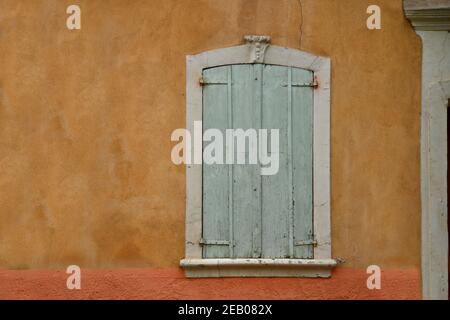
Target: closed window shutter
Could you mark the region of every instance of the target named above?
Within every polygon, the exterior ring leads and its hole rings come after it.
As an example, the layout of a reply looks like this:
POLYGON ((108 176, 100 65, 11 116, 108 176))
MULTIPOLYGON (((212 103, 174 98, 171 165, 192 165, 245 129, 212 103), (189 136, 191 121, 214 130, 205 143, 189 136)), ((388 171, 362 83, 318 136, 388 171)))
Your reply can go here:
MULTIPOLYGON (((203 257, 211 258, 313 258, 312 197, 312 122, 313 88, 309 85, 313 79, 311 71, 287 67, 257 64, 241 64, 205 69, 203 75, 203 129, 215 128, 221 129, 224 134, 226 128, 255 129, 279 129, 280 137, 279 172, 275 175, 262 177, 259 164, 203 165, 203 257)), ((248 164, 248 153, 246 159, 248 164)))
POLYGON ((303 84, 313 82, 313 76, 312 72, 296 68, 292 68, 292 139, 293 143, 292 150, 293 182, 294 240, 294 258, 313 258, 313 196, 313 115, 313 87, 302 87, 303 84))
MULTIPOLYGON (((205 258, 210 258, 231 257, 230 245, 226 245, 226 241, 230 241, 230 226, 229 205, 232 199, 228 197, 232 194, 229 185, 229 174, 231 174, 231 166, 214 164, 212 165, 203 165, 203 238, 206 242, 203 245, 203 254, 205 258)), ((203 130, 214 128, 225 130, 228 126, 228 94, 229 90, 228 79, 229 67, 220 67, 212 69, 205 70, 203 78, 211 84, 204 85, 203 94, 203 130)))

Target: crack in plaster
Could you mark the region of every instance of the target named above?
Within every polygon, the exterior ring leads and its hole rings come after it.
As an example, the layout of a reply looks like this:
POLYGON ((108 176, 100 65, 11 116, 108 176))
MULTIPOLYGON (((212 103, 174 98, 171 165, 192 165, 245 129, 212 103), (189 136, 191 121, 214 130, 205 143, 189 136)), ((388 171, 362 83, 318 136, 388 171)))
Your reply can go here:
POLYGON ((300 28, 299 33, 300 31, 300 35, 299 42, 300 40, 299 46, 301 49, 302 45, 303 29, 303 11, 302 0, 298 0, 299 5, 300 9, 300 28))

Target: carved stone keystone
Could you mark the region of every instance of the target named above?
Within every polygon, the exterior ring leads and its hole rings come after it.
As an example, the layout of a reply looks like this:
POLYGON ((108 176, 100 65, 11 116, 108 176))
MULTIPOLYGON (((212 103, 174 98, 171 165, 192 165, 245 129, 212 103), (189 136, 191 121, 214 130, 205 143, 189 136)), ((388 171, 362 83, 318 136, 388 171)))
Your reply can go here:
POLYGON ((244 38, 249 46, 251 46, 251 51, 250 62, 253 63, 262 63, 264 62, 264 58, 265 52, 268 47, 269 46, 271 41, 271 37, 269 36, 248 35, 244 37, 244 38))

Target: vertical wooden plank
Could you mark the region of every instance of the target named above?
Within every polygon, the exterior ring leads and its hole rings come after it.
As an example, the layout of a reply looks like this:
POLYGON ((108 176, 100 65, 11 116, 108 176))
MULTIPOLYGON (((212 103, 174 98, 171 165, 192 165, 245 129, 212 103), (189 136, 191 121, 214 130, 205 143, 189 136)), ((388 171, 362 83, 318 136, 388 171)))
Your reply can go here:
MULTIPOLYGON (((229 164, 228 167, 228 214, 229 236, 229 257, 232 258, 234 257, 234 244, 233 221, 233 164, 229 164)), ((232 66, 227 66, 227 113, 228 128, 233 128, 233 117, 232 94, 232 66)), ((226 145, 227 153, 233 154, 234 145, 234 141, 226 141, 226 145)))
MULTIPOLYGON (((286 85, 288 81, 288 68, 279 66, 265 65, 263 75, 262 127, 269 129, 279 129, 280 136, 279 147, 279 172, 275 175, 262 177, 262 256, 265 258, 284 258, 289 257, 289 194, 291 190, 289 183, 287 132, 288 124, 288 86, 286 85)), ((273 152, 273 148, 269 149, 273 152)))
MULTIPOLYGON (((245 154, 246 164, 236 164, 233 166, 234 170, 233 199, 234 239, 235 243, 234 252, 234 257, 239 258, 259 258, 261 254, 261 179, 259 165, 255 164, 249 164, 249 142, 245 142, 247 147, 245 154)), ((262 65, 243 64, 232 66, 233 81, 233 94, 232 98, 233 106, 233 128, 246 130, 251 128, 255 129, 259 129, 261 124, 261 103, 262 65)))
MULTIPOLYGON (((313 87, 293 87, 292 89, 292 111, 293 165, 293 185, 294 241, 304 241, 313 240, 313 200, 312 196, 313 180, 313 87)), ((294 68, 292 70, 292 82, 298 84, 313 82, 313 75, 311 71, 294 68)), ((313 245, 294 246, 294 258, 313 258, 313 245)))
MULTIPOLYGON (((256 225, 253 234, 253 257, 257 258, 262 258, 262 187, 262 179, 259 161, 256 167, 257 172, 255 174, 256 178, 254 178, 255 187, 254 190, 258 208, 258 212, 256 218, 256 225)), ((263 85, 264 77, 263 73, 264 67, 262 64, 255 64, 253 69, 254 71, 254 80, 255 78, 253 93, 254 99, 253 103, 254 121, 255 128, 259 131, 262 127, 262 112, 263 90, 263 85)), ((256 147, 259 153, 259 134, 258 137, 258 146, 256 147)))
POLYGON ((289 229, 289 257, 294 257, 294 215, 293 192, 293 147, 292 112, 292 69, 290 66, 288 69, 288 108, 287 119, 288 151, 287 157, 288 167, 288 184, 290 189, 288 193, 289 219, 288 217, 289 229))
MULTIPOLYGON (((229 217, 229 168, 225 165, 215 164, 211 165, 203 164, 203 238, 206 240, 230 240, 229 217)), ((228 71, 229 67, 218 67, 204 70, 203 75, 205 81, 216 84, 206 84, 203 88, 203 130, 214 128, 221 129, 225 135, 225 129, 228 128, 228 71)), ((229 247, 222 245, 204 245, 203 250, 203 258, 220 258, 229 257, 229 247)))

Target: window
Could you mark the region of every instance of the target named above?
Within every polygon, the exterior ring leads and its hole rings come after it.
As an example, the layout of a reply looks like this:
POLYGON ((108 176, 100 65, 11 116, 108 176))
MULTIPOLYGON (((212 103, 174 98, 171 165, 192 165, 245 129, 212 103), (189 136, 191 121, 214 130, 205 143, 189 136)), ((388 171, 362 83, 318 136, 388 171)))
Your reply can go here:
POLYGON ((336 263, 331 257, 329 171, 330 95, 330 60, 303 52, 269 45, 270 37, 248 36, 246 45, 212 51, 187 58, 187 126, 191 131, 194 121, 202 121, 204 131, 209 128, 228 129, 279 129, 279 167, 276 175, 260 175, 260 164, 206 165, 187 165, 186 257, 180 262, 188 277, 257 276, 293 276, 328 277, 336 263))

